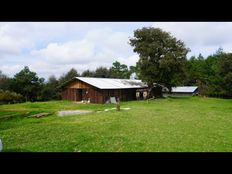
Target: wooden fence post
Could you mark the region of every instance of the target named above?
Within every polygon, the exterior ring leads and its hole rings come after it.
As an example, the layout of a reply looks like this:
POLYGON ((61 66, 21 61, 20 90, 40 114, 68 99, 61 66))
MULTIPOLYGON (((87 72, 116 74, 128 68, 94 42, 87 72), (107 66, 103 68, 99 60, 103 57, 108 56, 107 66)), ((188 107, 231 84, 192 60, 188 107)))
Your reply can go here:
POLYGON ((116 104, 116 107, 117 111, 120 111, 120 101, 118 97, 116 104))

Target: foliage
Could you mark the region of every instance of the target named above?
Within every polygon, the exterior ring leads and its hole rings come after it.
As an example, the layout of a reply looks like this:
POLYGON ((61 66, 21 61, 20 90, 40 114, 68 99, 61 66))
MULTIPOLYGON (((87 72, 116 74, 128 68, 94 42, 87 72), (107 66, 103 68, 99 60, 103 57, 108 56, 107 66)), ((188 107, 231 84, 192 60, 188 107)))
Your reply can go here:
POLYGON ((201 54, 196 58, 197 57, 193 56, 187 61, 186 62, 185 68, 187 68, 184 70, 189 72, 186 75, 186 77, 184 81, 184 84, 188 86, 189 85, 197 85, 197 80, 203 80, 201 76, 203 73, 202 71, 204 67, 205 62, 204 59, 201 54))
POLYGON ((43 85, 41 92, 40 99, 41 100, 45 101, 46 100, 56 100, 61 98, 60 95, 60 89, 58 88, 59 86, 59 82, 54 75, 48 78, 48 82, 44 84, 43 85))
POLYGON ((221 89, 221 93, 223 96, 231 98, 232 96, 232 53, 223 53, 219 55, 218 64, 218 77, 220 77, 219 82, 222 87, 218 89, 221 89))
POLYGON ((21 102, 23 97, 22 96, 21 94, 16 94, 18 93, 7 91, 9 90, 4 91, 0 89, 0 104, 9 103, 16 103, 21 102))
POLYGON ((132 66, 128 69, 127 65, 121 63, 117 61, 115 61, 110 68, 105 67, 101 66, 95 69, 97 70, 94 71, 86 70, 82 72, 81 76, 84 77, 90 77, 107 78, 114 78, 129 79, 131 74, 136 72, 136 67, 132 66))
POLYGON ((137 66, 130 66, 129 69, 129 73, 131 77, 131 75, 134 76, 135 80, 136 79, 138 78, 138 74, 139 74, 137 66))
POLYGON ((94 77, 103 78, 110 78, 111 77, 110 70, 108 68, 104 67, 100 66, 102 67, 98 67, 95 71, 95 73, 94 77))
POLYGON ((81 76, 84 77, 94 77, 95 75, 95 71, 86 70, 82 72, 81 76))
POLYGON ((186 64, 185 72, 187 77, 183 83, 185 85, 195 85, 199 86, 200 94, 206 96, 222 97, 231 98, 232 96, 232 79, 231 81, 232 73, 232 54, 230 53, 226 53, 221 49, 219 49, 216 53, 205 58, 202 56, 200 54, 198 58, 193 57, 188 60, 186 64))
POLYGON ((10 88, 11 79, 4 74, 3 74, 1 70, 0 71, 0 90, 9 90, 10 88))
POLYGON ((119 63, 121 62, 116 61, 114 62, 113 63, 111 69, 110 67, 111 77, 114 78, 129 79, 129 78, 131 74, 127 66, 127 65, 119 63))
POLYGON ((59 79, 59 84, 61 84, 61 85, 69 81, 75 77, 80 76, 77 71, 76 69, 72 68, 67 72, 67 73, 62 75, 59 79))
POLYGON ((43 85, 44 79, 45 78, 39 78, 35 72, 30 71, 30 70, 26 65, 23 70, 16 74, 12 80, 11 87, 15 92, 20 94, 23 95, 24 99, 27 101, 35 101, 39 95, 41 88, 42 83, 43 85))
POLYGON ((186 56, 189 50, 185 46, 183 42, 170 35, 170 33, 164 31, 158 28, 153 28, 151 27, 147 28, 143 27, 145 28, 134 30, 134 38, 130 38, 130 45, 134 47, 133 51, 139 54, 139 62, 138 60, 137 65, 139 72, 139 76, 141 80, 147 82, 148 86, 152 87, 154 83, 158 83, 167 87, 171 92, 171 87, 176 86, 179 79, 184 73, 184 65, 186 61, 186 56))

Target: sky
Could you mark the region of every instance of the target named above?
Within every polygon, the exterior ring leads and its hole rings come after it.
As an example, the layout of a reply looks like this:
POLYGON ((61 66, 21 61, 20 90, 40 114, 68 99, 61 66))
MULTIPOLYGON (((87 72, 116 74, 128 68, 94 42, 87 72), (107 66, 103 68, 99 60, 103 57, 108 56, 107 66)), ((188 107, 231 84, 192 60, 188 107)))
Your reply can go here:
POLYGON ((205 57, 216 52, 218 48, 222 48, 226 52, 232 52, 232 22, 0 22, 0 70, 5 74, 12 77, 27 65, 31 70, 36 72, 38 76, 46 79, 53 74, 58 78, 63 74, 68 72, 73 67, 80 73, 87 69, 94 70, 100 66, 110 67, 114 61, 118 61, 127 65, 135 65, 139 58, 137 54, 133 52, 133 48, 129 44, 129 38, 132 38, 134 30, 144 27, 151 27, 160 28, 170 33, 178 39, 182 40, 191 51, 186 57, 197 56, 201 53, 205 57))

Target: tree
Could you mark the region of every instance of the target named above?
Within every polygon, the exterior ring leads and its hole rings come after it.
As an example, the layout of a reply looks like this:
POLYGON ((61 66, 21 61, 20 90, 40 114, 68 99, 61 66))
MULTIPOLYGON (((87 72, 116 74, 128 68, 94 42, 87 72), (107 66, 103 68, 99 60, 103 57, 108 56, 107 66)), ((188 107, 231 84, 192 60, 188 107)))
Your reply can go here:
MULTIPOLYGON (((219 89, 221 89, 221 93, 224 97, 228 97, 231 98, 232 96, 232 53, 222 53, 219 55, 218 64, 218 78, 221 78, 217 81, 221 84, 220 85, 219 89)), ((219 86, 218 84, 217 86, 219 86)))
POLYGON ((59 82, 54 75, 53 75, 48 78, 48 82, 44 84, 42 89, 41 91, 40 100, 55 100, 60 99, 60 91, 58 87, 59 87, 59 82))
POLYGON ((12 80, 11 87, 15 92, 20 94, 24 96, 24 99, 27 101, 35 101, 40 93, 41 87, 44 81, 44 78, 39 78, 35 72, 30 71, 30 70, 26 65, 23 70, 16 74, 12 80))
POLYGON ((3 74, 1 70, 0 71, 0 90, 9 90, 10 88, 11 79, 4 74, 3 74))
POLYGON ((121 62, 116 61, 112 64, 112 68, 111 66, 110 71, 111 77, 115 78, 128 79, 129 79, 130 75, 130 73, 127 66, 127 65, 119 63, 121 62))
POLYGON ((130 39, 130 46, 134 47, 133 51, 139 54, 139 60, 137 63, 139 74, 139 78, 143 81, 147 83, 149 87, 153 87, 153 83, 158 83, 167 87, 171 92, 171 87, 176 86, 178 79, 184 75, 184 67, 186 60, 186 55, 190 50, 186 48, 183 42, 170 35, 170 33, 160 30, 162 29, 149 27, 148 28, 144 28, 135 30, 134 33, 134 37, 130 39))
POLYGON ((230 81, 231 77, 230 72, 232 72, 232 68, 231 69, 230 66, 232 67, 231 63, 231 55, 224 53, 222 48, 219 48, 216 52, 216 53, 205 58, 200 54, 197 58, 195 57, 191 57, 187 62, 186 67, 186 71, 187 77, 185 81, 184 85, 195 85, 199 87, 199 91, 201 95, 207 96, 222 97, 231 97, 230 95, 232 91, 230 91, 231 87, 231 83, 230 81))
POLYGON ((188 60, 186 61, 185 70, 185 77, 186 77, 183 83, 183 84, 188 86, 188 85, 192 86, 193 85, 198 85, 199 80, 200 81, 202 82, 206 78, 205 75, 206 75, 205 72, 206 63, 204 58, 200 53, 198 57, 193 56, 188 60))
POLYGON ((109 69, 108 69, 105 67, 101 67, 103 66, 99 67, 95 70, 94 78, 95 77, 108 78, 112 77, 111 76, 109 69))
POLYGON ((77 71, 76 69, 72 68, 67 72, 67 73, 62 75, 59 79, 59 83, 60 85, 64 84, 64 83, 69 81, 75 77, 80 76, 77 71))
POLYGON ((95 76, 95 72, 94 71, 86 70, 82 72, 81 76, 84 77, 94 77, 95 76))
POLYGON ((217 52, 216 54, 208 56, 204 61, 204 63, 201 69, 200 75, 200 79, 199 79, 197 84, 199 87, 201 95, 202 94, 208 96, 220 96, 221 91, 220 88, 221 88, 220 83, 220 77, 219 77, 217 72, 218 70, 218 63, 219 55, 222 53, 217 52))
POLYGON ((129 69, 130 78, 135 79, 139 78, 138 77, 138 71, 137 66, 130 66, 129 69))

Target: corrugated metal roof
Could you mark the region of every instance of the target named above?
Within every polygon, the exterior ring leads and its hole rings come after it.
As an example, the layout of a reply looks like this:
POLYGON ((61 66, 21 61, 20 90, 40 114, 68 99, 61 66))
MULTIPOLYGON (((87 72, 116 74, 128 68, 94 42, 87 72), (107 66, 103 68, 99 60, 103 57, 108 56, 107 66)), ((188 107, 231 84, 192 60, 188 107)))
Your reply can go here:
POLYGON ((181 86, 179 87, 174 87, 172 88, 172 92, 193 92, 199 87, 195 86, 181 86))
POLYGON ((83 77, 76 77, 76 79, 78 79, 84 82, 96 87, 100 89, 118 89, 135 88, 140 88, 147 87, 147 85, 140 80, 122 79, 117 79, 105 78, 101 78, 83 77))

